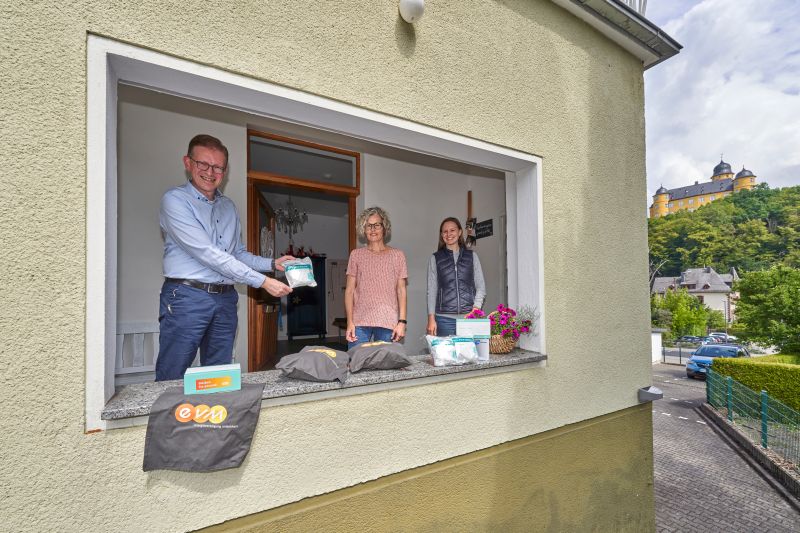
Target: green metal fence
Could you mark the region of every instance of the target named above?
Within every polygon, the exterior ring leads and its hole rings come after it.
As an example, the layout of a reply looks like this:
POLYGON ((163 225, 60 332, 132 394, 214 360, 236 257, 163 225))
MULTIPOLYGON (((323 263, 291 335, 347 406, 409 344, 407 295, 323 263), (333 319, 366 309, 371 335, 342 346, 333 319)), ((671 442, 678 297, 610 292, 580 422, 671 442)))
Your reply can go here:
POLYGON ((771 397, 764 391, 756 392, 728 376, 721 375, 709 369, 706 382, 707 402, 714 407, 727 415, 728 420, 732 422, 754 442, 771 450, 793 464, 795 468, 800 467, 800 413, 771 397))

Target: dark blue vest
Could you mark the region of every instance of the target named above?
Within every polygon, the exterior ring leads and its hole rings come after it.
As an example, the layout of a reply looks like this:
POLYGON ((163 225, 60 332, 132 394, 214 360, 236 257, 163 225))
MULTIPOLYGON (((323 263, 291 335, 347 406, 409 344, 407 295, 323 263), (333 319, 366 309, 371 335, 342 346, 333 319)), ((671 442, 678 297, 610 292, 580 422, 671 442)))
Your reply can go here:
POLYGON ((434 253, 437 269, 438 290, 435 313, 448 314, 464 314, 470 312, 474 303, 475 291, 473 257, 473 251, 461 248, 457 264, 453 262, 453 252, 445 247, 434 253))

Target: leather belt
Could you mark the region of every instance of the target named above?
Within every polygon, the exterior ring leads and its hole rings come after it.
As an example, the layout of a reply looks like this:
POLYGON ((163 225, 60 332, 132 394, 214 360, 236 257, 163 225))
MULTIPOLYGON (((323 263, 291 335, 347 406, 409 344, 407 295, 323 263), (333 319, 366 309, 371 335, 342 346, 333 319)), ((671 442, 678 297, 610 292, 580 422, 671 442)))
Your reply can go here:
POLYGON ((234 286, 229 284, 218 284, 206 283, 194 280, 173 278, 165 278, 165 282, 180 284, 206 291, 207 293, 216 294, 223 293, 234 289, 234 286))

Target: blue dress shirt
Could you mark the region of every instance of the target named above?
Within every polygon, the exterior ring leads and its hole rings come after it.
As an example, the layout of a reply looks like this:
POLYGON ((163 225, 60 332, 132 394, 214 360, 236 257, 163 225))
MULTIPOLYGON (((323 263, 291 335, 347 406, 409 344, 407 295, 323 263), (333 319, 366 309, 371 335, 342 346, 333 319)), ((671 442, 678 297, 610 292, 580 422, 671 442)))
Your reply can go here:
POLYGON ((241 224, 235 204, 217 190, 215 200, 210 201, 193 186, 190 180, 184 185, 169 189, 162 198, 160 210, 160 223, 165 241, 163 268, 165 277, 197 280, 206 283, 225 284, 244 283, 256 289, 263 284, 266 276, 260 272, 272 270, 272 260, 249 254, 241 240, 241 224))

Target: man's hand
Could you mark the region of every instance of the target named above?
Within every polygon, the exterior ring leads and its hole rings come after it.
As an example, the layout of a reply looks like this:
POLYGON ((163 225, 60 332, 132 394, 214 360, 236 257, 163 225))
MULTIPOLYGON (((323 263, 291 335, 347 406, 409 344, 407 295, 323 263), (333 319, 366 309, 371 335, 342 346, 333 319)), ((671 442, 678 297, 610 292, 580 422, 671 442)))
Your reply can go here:
POLYGON ((406 331, 406 324, 402 323, 398 323, 395 327, 392 334, 392 341, 398 342, 404 338, 406 331))
POLYGON ((427 328, 426 327, 427 334, 435 336, 437 332, 437 326, 434 315, 429 315, 428 321, 427 328))
POLYGON ((267 277, 261 287, 267 291, 270 294, 276 297, 281 297, 288 294, 293 291, 289 286, 273 278, 267 277))
POLYGON ((296 259, 295 258, 295 257, 288 255, 279 258, 274 261, 274 266, 275 270, 284 271, 285 271, 284 263, 287 261, 296 259))

